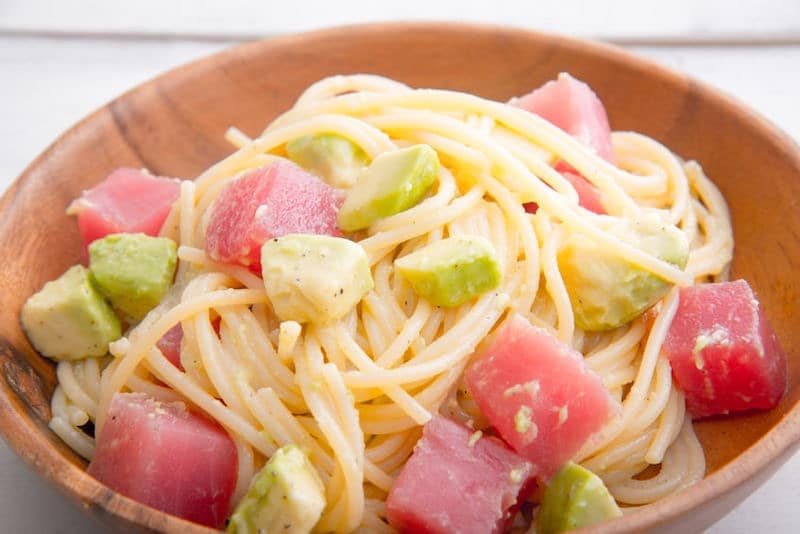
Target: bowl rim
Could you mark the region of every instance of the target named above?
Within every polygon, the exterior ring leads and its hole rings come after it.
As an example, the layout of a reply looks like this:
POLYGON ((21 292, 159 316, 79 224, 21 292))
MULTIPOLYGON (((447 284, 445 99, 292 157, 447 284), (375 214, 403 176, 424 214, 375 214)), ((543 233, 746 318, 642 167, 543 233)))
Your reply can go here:
MULTIPOLYGON (((755 131, 790 155, 800 169, 800 148, 796 141, 759 113, 723 91, 609 43, 515 26, 449 21, 404 21, 400 20, 341 25, 239 43, 168 70, 135 86, 100 106, 63 132, 10 183, 0 198, 0 214, 10 206, 14 197, 37 167, 65 142, 92 123, 113 104, 150 88, 168 78, 179 78, 235 57, 264 53, 270 50, 338 36, 364 39, 376 33, 411 33, 434 30, 450 33, 499 33, 514 39, 547 42, 625 64, 673 84, 687 84, 702 97, 719 101, 728 112, 749 123, 755 131)), ((4 377, 0 382, 0 433, 16 454, 73 501, 81 503, 84 508, 97 507, 111 519, 115 517, 140 528, 161 529, 165 532, 216 532, 207 528, 164 513, 113 492, 108 489, 58 452, 40 431, 4 377)), ((634 532, 658 526, 729 492, 772 464, 775 469, 800 447, 800 402, 796 402, 770 430, 730 462, 694 485, 662 499, 635 512, 580 532, 634 532), (747 463, 747 469, 733 468, 741 460, 747 463)))

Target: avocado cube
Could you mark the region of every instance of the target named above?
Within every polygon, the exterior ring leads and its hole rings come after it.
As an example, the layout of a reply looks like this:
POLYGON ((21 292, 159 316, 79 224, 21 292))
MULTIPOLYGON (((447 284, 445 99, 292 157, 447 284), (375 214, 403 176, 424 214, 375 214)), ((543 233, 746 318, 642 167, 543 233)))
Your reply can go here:
POLYGON ((22 326, 33 346, 43 355, 56 360, 72 360, 88 357, 104 356, 107 352, 108 344, 121 336, 121 328, 119 320, 112 309, 90 281, 89 271, 81 265, 74 265, 57 279, 46 283, 41 290, 30 297, 22 307, 21 316, 22 326))
POLYGON ((362 246, 347 239, 323 235, 299 234, 289 234, 269 241, 262 246, 262 274, 267 295, 277 316, 283 321, 292 320, 302 323, 310 322, 323 324, 343 317, 374 287, 368 259, 362 246))
POLYGON ((134 322, 138 322, 154 307, 160 302, 171 286, 177 262, 177 248, 175 242, 167 238, 153 237, 140 233, 135 234, 122 233, 109 235, 101 239, 96 240, 89 245, 90 271, 92 279, 99 290, 124 317, 134 322))
POLYGON ((394 265, 412 287, 417 294, 429 300, 436 305, 446 307, 455 307, 483 293, 499 286, 502 275, 499 262, 493 246, 488 240, 480 236, 459 235, 437 241, 396 260, 394 265))
POLYGON ((308 171, 320 177, 332 187, 343 188, 352 187, 368 162, 368 157, 360 147, 341 135, 329 133, 322 133, 302 136, 291 141, 286 145, 286 151, 289 158, 308 171))
POLYGON ((300 448, 295 445, 287 445, 277 450, 258 474, 254 478, 246 494, 231 517, 227 532, 238 534, 276 533, 299 534, 309 534, 317 523, 326 505, 325 489, 315 469, 300 448))
POLYGON ((421 144, 383 153, 377 156, 361 176, 355 186, 349 189, 338 215, 338 224, 341 229, 348 232, 366 229, 376 221, 404 211, 417 204, 423 197, 434 183, 439 169, 439 160, 436 151, 428 145, 421 144))
MULTIPOLYGON (((557 260, 574 312, 577 326, 588 331, 600 331, 612 329, 625 324, 640 315, 664 296, 672 285, 654 274, 633 265, 583 234, 575 233, 566 237, 557 254, 557 260)), ((634 219, 617 219, 607 224, 607 230, 625 242, 663 260, 684 269, 688 258, 688 241, 683 232, 674 226, 663 222, 653 213, 634 219)))
POLYGON ((621 511, 601 479, 597 475, 577 464, 570 462, 563 466, 549 483, 536 516, 536 534, 555 534, 596 524, 622 515, 621 511))

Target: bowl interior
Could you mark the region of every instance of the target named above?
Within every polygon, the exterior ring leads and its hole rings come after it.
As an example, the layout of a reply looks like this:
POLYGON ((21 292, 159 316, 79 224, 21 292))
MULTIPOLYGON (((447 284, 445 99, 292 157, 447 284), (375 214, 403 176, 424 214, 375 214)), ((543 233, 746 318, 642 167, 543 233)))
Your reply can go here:
POLYGON ((453 88, 500 100, 523 94, 564 70, 589 83, 606 104, 613 130, 636 130, 658 139, 684 158, 698 160, 725 195, 732 212, 736 244, 732 278, 746 278, 755 289, 790 358, 790 392, 775 410, 702 421, 695 426, 706 452, 709 476, 700 485, 624 518, 615 528, 660 526, 731 489, 735 483, 762 469, 795 442, 800 431, 795 408, 800 397, 800 363, 793 356, 800 347, 800 330, 793 328, 792 312, 800 299, 800 278, 793 273, 800 265, 800 160, 797 147, 763 120, 750 114, 733 101, 687 79, 609 47, 519 30, 444 24, 387 24, 337 29, 255 43, 233 49, 173 71, 116 99, 71 129, 34 162, 0 201, 0 249, 6 252, 0 281, 3 303, 0 314, 0 429, 18 453, 72 496, 117 526, 173 531, 206 531, 116 496, 82 472, 83 462, 48 431, 49 399, 55 385, 54 367, 31 350, 17 321, 20 306, 32 292, 82 258, 77 226, 63 215, 65 207, 75 196, 118 166, 146 167, 156 174, 190 178, 232 151, 222 135, 231 124, 254 136, 275 116, 289 107, 304 88, 320 78, 337 73, 367 72, 387 75, 417 87, 453 88))

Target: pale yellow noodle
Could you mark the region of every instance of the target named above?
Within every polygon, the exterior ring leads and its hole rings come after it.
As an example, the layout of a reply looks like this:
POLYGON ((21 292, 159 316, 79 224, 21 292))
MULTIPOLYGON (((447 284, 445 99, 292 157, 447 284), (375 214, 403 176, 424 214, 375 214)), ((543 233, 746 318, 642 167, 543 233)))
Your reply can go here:
POLYGON ((677 288, 646 314, 611 332, 584 332, 577 325, 558 262, 558 250, 569 232, 582 232, 619 257, 680 286, 727 278, 734 245, 729 213, 721 194, 695 162, 684 162, 656 141, 635 132, 614 132, 612 140, 619 167, 610 164, 543 119, 515 107, 452 91, 414 90, 401 83, 368 74, 326 78, 308 88, 294 106, 253 139, 233 127, 225 135, 238 149, 191 182, 185 181, 163 233, 179 241, 179 269, 174 289, 158 307, 110 348, 116 358, 102 370, 98 360, 58 365, 59 386, 53 396, 51 428, 82 456, 91 458, 95 442, 77 427, 91 420, 101 429, 113 395, 126 390, 143 392, 163 400, 183 400, 222 424, 233 437, 239 457, 236 499, 276 448, 291 442, 301 446, 324 481, 327 503, 316 532, 389 532, 383 500, 421 435, 421 426, 441 409, 479 428, 487 423, 464 387, 462 374, 477 346, 513 311, 585 354, 585 361, 621 403, 620 411, 574 458, 599 473, 619 501, 635 505, 654 501, 703 477, 705 459, 661 348, 677 305, 677 288), (249 170, 262 168, 286 154, 285 144, 299 136, 332 132, 352 140, 368 157, 423 141, 436 149, 442 163, 433 190, 416 206, 381 220, 353 237, 368 256, 375 288, 345 318, 320 326, 279 320, 273 312, 260 278, 245 267, 215 262, 206 255, 204 236, 215 202, 227 184, 249 170), (440 308, 421 298, 394 269, 394 259, 452 235, 481 235, 494 245, 502 273, 501 287, 455 309, 440 308), (677 224, 691 244, 686 272, 605 232, 602 217, 633 217, 645 211, 657 213, 665 223, 677 224), (577 191, 553 166, 564 160, 597 187, 609 215, 596 215, 579 206, 577 191), (167 330, 182 325, 181 371, 154 346, 167 330), (635 478, 646 467, 660 463, 660 472, 648 481, 635 478), (522 202, 538 203, 537 214, 526 213, 522 202))

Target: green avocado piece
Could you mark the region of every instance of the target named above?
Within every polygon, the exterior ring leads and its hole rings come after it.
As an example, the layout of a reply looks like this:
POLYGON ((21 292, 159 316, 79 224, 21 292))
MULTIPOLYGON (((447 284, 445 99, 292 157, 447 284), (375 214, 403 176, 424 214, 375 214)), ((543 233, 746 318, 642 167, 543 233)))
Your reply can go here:
POLYGON ((299 447, 292 445, 286 445, 275 452, 261 471, 255 475, 247 492, 231 517, 227 532, 238 534, 276 533, 297 534, 308 534, 318 521, 326 505, 325 489, 316 471, 299 447))
MULTIPOLYGON (((600 331, 612 329, 627 323, 648 309, 667 293, 672 284, 658 276, 635 266, 613 253, 583 234, 573 233, 567 237, 558 252, 558 262, 575 314, 576 323, 580 328, 590 331, 600 331)), ((680 268, 685 268, 688 257, 688 242, 684 234, 675 226, 663 223, 656 214, 647 214, 635 220, 617 219, 608 224, 607 230, 625 242, 680 268)))
POLYGON ((92 279, 99 290, 124 317, 134 322, 138 322, 154 307, 160 302, 171 286, 177 262, 176 243, 169 238, 153 237, 140 233, 134 234, 121 233, 109 235, 94 241, 89 245, 90 271, 92 279))
POLYGON ((301 136, 286 144, 287 157, 310 172, 320 177, 333 187, 342 188, 352 187, 356 182, 360 173, 368 163, 368 157, 360 147, 341 135, 328 133, 301 136))
POLYGON ((261 254, 263 278, 267 295, 277 316, 283 321, 292 320, 302 323, 310 322, 323 324, 344 316, 374 287, 367 255, 361 246, 347 239, 323 235, 289 234, 267 241, 262 247, 261 254))
POLYGON ((621 511, 601 479, 597 475, 577 464, 568 461, 559 471, 549 483, 536 516, 536 534, 554 534, 588 526, 621 516, 621 511))
POLYGON ((485 292, 496 288, 500 283, 502 275, 495 249, 488 240, 480 236, 459 235, 439 240, 396 260, 393 264, 410 284, 415 292, 438 306, 455 307, 485 292))
POLYGON ((434 183, 439 167, 439 160, 436 151, 428 145, 420 144, 402 149, 383 153, 376 157, 360 177, 355 186, 348 190, 345 200, 338 214, 338 224, 342 230, 350 232, 365 229, 380 219, 399 213, 417 204, 423 197, 434 183))
POLYGON ((58 360, 72 360, 88 357, 104 356, 107 352, 108 344, 121 336, 120 322, 113 310, 90 281, 89 271, 81 265, 74 265, 57 279, 46 283, 41 290, 30 297, 22 307, 21 320, 23 328, 32 344, 42 355, 58 360))

